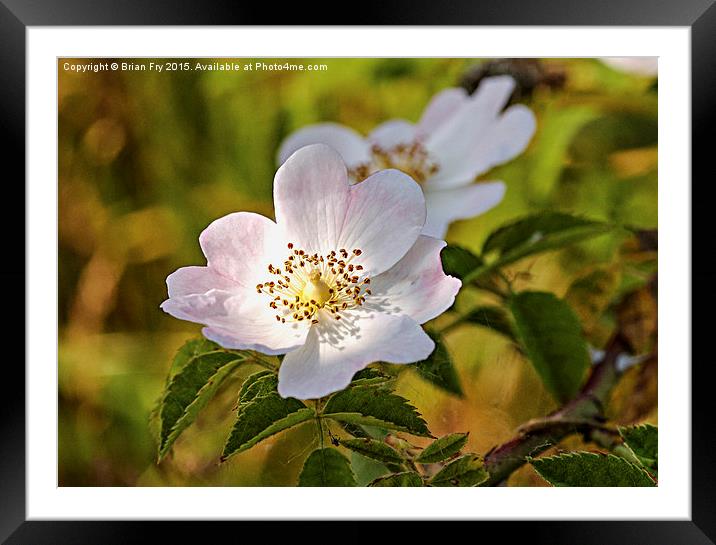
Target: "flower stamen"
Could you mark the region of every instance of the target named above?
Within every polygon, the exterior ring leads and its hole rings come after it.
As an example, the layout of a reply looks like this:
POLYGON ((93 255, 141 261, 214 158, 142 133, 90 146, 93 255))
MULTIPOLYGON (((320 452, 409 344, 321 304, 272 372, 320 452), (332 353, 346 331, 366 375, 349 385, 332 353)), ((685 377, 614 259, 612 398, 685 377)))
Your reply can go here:
POLYGON ((439 165, 432 160, 423 144, 417 140, 409 144, 399 144, 387 149, 375 144, 371 148, 371 160, 349 169, 349 175, 356 183, 364 180, 372 174, 380 170, 392 168, 400 170, 412 177, 415 181, 421 184, 439 171, 439 165))
POLYGON ((257 292, 270 296, 269 306, 275 313, 276 320, 282 323, 310 320, 312 324, 318 324, 321 316, 330 316, 340 321, 340 312, 363 305, 370 290, 366 289, 371 279, 360 273, 364 267, 352 261, 363 253, 359 247, 350 251, 343 248, 322 255, 315 253, 311 255, 301 249, 294 249, 294 243, 288 243, 289 254, 281 267, 277 267, 273 264, 268 264, 267 269, 270 274, 277 276, 277 280, 270 280, 256 285, 257 292))

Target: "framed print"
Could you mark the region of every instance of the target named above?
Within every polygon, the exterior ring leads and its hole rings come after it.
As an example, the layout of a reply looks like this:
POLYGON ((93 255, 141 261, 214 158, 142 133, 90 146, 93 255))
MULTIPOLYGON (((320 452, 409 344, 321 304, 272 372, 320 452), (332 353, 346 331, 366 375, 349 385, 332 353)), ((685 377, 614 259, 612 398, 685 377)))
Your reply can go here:
POLYGON ((692 256, 709 255, 710 239, 693 219, 691 178, 705 171, 714 66, 711 56, 716 10, 709 1, 652 5, 548 2, 533 14, 514 3, 381 8, 379 16, 369 6, 348 26, 319 25, 303 15, 280 27, 289 11, 271 19, 218 3, 179 11, 170 5, 127 2, 121 9, 77 1, 62 9, 8 2, 2 7, 5 147, 18 175, 7 178, 8 202, 27 202, 7 209, 7 233, 25 225, 25 239, 11 235, 8 255, 26 255, 25 268, 7 267, 9 309, 25 287, 25 368, 7 364, 0 530, 8 543, 125 543, 154 520, 168 521, 163 532, 194 540, 220 521, 426 520, 491 522, 506 536, 548 543, 711 543, 716 534, 708 377, 692 354, 692 334, 709 321, 692 318, 691 295, 709 276, 691 273, 692 256))

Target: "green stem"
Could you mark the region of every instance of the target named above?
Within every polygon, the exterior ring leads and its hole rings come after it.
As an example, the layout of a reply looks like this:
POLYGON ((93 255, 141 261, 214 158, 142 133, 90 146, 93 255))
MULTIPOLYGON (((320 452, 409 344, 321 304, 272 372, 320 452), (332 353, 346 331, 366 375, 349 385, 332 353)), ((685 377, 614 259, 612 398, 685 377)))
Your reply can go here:
POLYGON ((320 448, 323 449, 324 447, 324 435, 322 421, 321 413, 320 400, 316 399, 315 402, 315 407, 314 407, 316 414, 316 424, 319 438, 320 448))
POLYGON ((501 290, 496 286, 492 286, 488 284, 484 284, 476 285, 475 287, 496 295, 499 299, 504 301, 509 298, 512 292, 511 287, 508 282, 508 293, 501 290))
POLYGON ((272 362, 263 358, 262 356, 254 352, 252 355, 254 363, 255 363, 264 368, 273 372, 277 371, 276 365, 272 362))

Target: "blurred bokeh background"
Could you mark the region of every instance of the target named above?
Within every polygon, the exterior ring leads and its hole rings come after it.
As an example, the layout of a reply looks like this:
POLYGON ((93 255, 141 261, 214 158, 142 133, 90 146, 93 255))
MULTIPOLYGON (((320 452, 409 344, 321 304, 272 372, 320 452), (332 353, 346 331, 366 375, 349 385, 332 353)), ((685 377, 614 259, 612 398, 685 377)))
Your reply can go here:
MULTIPOLYGON (((446 239, 476 251, 492 229, 518 216, 543 209, 562 210, 645 229, 657 227, 657 77, 611 67, 596 59, 307 59, 294 62, 327 64, 321 72, 72 72, 63 70, 63 62, 86 63, 90 60, 58 60, 59 207, 59 486, 292 485, 311 446, 312 426, 286 432, 220 465, 217 459, 234 418, 232 409, 241 379, 257 369, 248 368, 228 385, 175 444, 173 453, 158 465, 150 417, 174 354, 185 340, 198 334, 200 326, 173 319, 158 308, 166 296, 165 277, 180 266, 205 263, 198 244, 198 234, 217 216, 244 209, 272 217, 272 184, 277 146, 287 134, 306 124, 330 119, 366 132, 390 117, 416 121, 433 93, 460 84, 472 91, 483 76, 511 72, 519 83, 512 100, 528 104, 538 116, 537 132, 526 153, 480 178, 505 180, 509 189, 502 204, 479 218, 454 224, 446 239)), ((499 335, 475 326, 451 331, 448 341, 466 396, 460 399, 435 389, 411 371, 401 375, 398 392, 410 399, 424 415, 435 435, 470 430, 469 448, 480 453, 510 438, 517 426, 555 407, 530 365, 499 335)), ((575 280, 598 269, 612 274, 604 301, 644 279, 643 262, 655 258, 632 250, 625 236, 614 234, 521 262, 509 271, 520 288, 553 290, 562 297, 575 280)), ((631 368, 615 395, 609 411, 618 422, 656 422, 656 362, 631 368)), ((612 322, 608 312, 591 320, 588 309, 576 309, 589 324, 590 341, 596 348, 605 340, 612 322)), ((539 485, 543 482, 527 467, 513 476, 510 485, 539 485)), ((457 304, 466 307, 485 295, 466 293, 457 304)), ((157 59, 133 60, 144 65, 157 59)))

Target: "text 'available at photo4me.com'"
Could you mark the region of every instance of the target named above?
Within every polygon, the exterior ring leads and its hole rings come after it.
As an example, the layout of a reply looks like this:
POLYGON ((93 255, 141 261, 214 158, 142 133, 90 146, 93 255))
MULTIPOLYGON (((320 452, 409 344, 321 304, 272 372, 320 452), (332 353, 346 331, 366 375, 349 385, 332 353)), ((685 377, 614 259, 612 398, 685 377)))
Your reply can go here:
POLYGON ((81 62, 65 62, 61 64, 63 71, 78 72, 101 72, 106 71, 139 72, 145 71, 156 72, 196 71, 201 72, 323 72, 328 71, 328 65, 324 63, 282 62, 248 61, 238 62, 230 61, 222 62, 197 60, 187 61, 168 60, 140 61, 123 61, 81 62))

